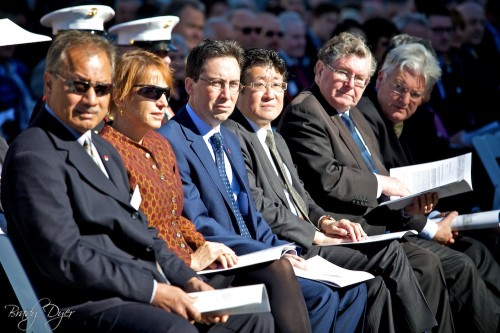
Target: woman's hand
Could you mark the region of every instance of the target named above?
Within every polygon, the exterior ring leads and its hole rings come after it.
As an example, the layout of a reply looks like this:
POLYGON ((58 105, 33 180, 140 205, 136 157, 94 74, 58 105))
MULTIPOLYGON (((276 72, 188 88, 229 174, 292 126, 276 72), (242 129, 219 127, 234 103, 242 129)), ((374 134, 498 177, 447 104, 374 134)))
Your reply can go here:
POLYGON ((216 261, 220 263, 220 267, 227 268, 234 266, 238 262, 238 258, 234 251, 222 243, 210 242, 207 241, 193 253, 191 255, 191 263, 190 267, 195 271, 199 271, 204 269, 216 261))

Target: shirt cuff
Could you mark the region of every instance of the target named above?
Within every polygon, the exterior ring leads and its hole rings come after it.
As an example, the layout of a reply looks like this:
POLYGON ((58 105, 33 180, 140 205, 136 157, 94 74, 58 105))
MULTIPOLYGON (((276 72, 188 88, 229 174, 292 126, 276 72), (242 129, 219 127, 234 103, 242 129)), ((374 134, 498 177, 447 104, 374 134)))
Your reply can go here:
POLYGON ((421 232, 419 234, 422 238, 430 240, 432 240, 436 234, 438 230, 438 225, 434 222, 433 222, 428 219, 427 218, 427 222, 425 226, 421 232))
POLYGON ((157 290, 157 286, 158 282, 156 280, 152 280, 154 281, 154 284, 152 294, 150 301, 150 304, 152 304, 154 298, 157 290))
POLYGON ((380 180, 379 182, 379 178, 377 174, 374 174, 377 180, 377 191, 376 198, 379 198, 381 196, 382 192, 382 186, 380 180))

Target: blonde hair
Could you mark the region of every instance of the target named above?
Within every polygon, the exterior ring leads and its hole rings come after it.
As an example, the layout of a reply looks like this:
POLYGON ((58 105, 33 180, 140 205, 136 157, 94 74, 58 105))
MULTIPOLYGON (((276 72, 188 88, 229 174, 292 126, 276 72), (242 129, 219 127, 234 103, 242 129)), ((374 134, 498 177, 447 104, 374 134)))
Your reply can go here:
POLYGON ((113 116, 118 110, 113 100, 123 101, 130 94, 135 85, 145 84, 153 76, 159 76, 166 82, 167 86, 173 89, 174 81, 172 71, 163 61, 160 57, 150 52, 140 49, 135 49, 123 53, 119 58, 116 65, 114 80, 113 96, 110 111, 113 116))

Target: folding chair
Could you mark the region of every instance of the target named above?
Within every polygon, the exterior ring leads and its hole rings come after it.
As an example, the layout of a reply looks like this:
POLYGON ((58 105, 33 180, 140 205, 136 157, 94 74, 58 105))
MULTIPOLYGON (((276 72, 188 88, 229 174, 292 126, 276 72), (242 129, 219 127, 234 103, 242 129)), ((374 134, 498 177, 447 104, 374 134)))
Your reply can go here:
POLYGON ((21 263, 7 235, 0 230, 0 262, 8 278, 17 297, 22 309, 28 313, 35 313, 37 316, 26 316, 27 321, 26 332, 33 333, 51 333, 52 331, 48 323, 44 312, 39 303, 40 302, 36 295, 21 263))
POLYGON ((494 198, 492 208, 494 210, 500 209, 500 167, 499 163, 500 155, 500 132, 495 132, 497 133, 477 136, 472 139, 472 143, 484 166, 495 189, 494 198))

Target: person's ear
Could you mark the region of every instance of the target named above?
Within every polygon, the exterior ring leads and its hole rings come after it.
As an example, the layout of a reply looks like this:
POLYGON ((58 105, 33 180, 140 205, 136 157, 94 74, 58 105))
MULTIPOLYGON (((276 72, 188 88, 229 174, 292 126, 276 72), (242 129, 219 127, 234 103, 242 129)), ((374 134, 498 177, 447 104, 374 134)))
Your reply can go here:
POLYGON ((378 71, 377 76, 376 83, 375 87, 377 88, 375 89, 379 89, 379 88, 384 77, 384 73, 382 71, 378 71))
POLYGON ((44 94, 45 96, 49 96, 51 95, 52 87, 54 76, 48 72, 45 72, 43 76, 44 82, 44 94))
POLYGON ((193 95, 194 89, 194 83, 195 85, 194 79, 190 77, 186 77, 185 80, 185 89, 187 93, 189 96, 193 95))

